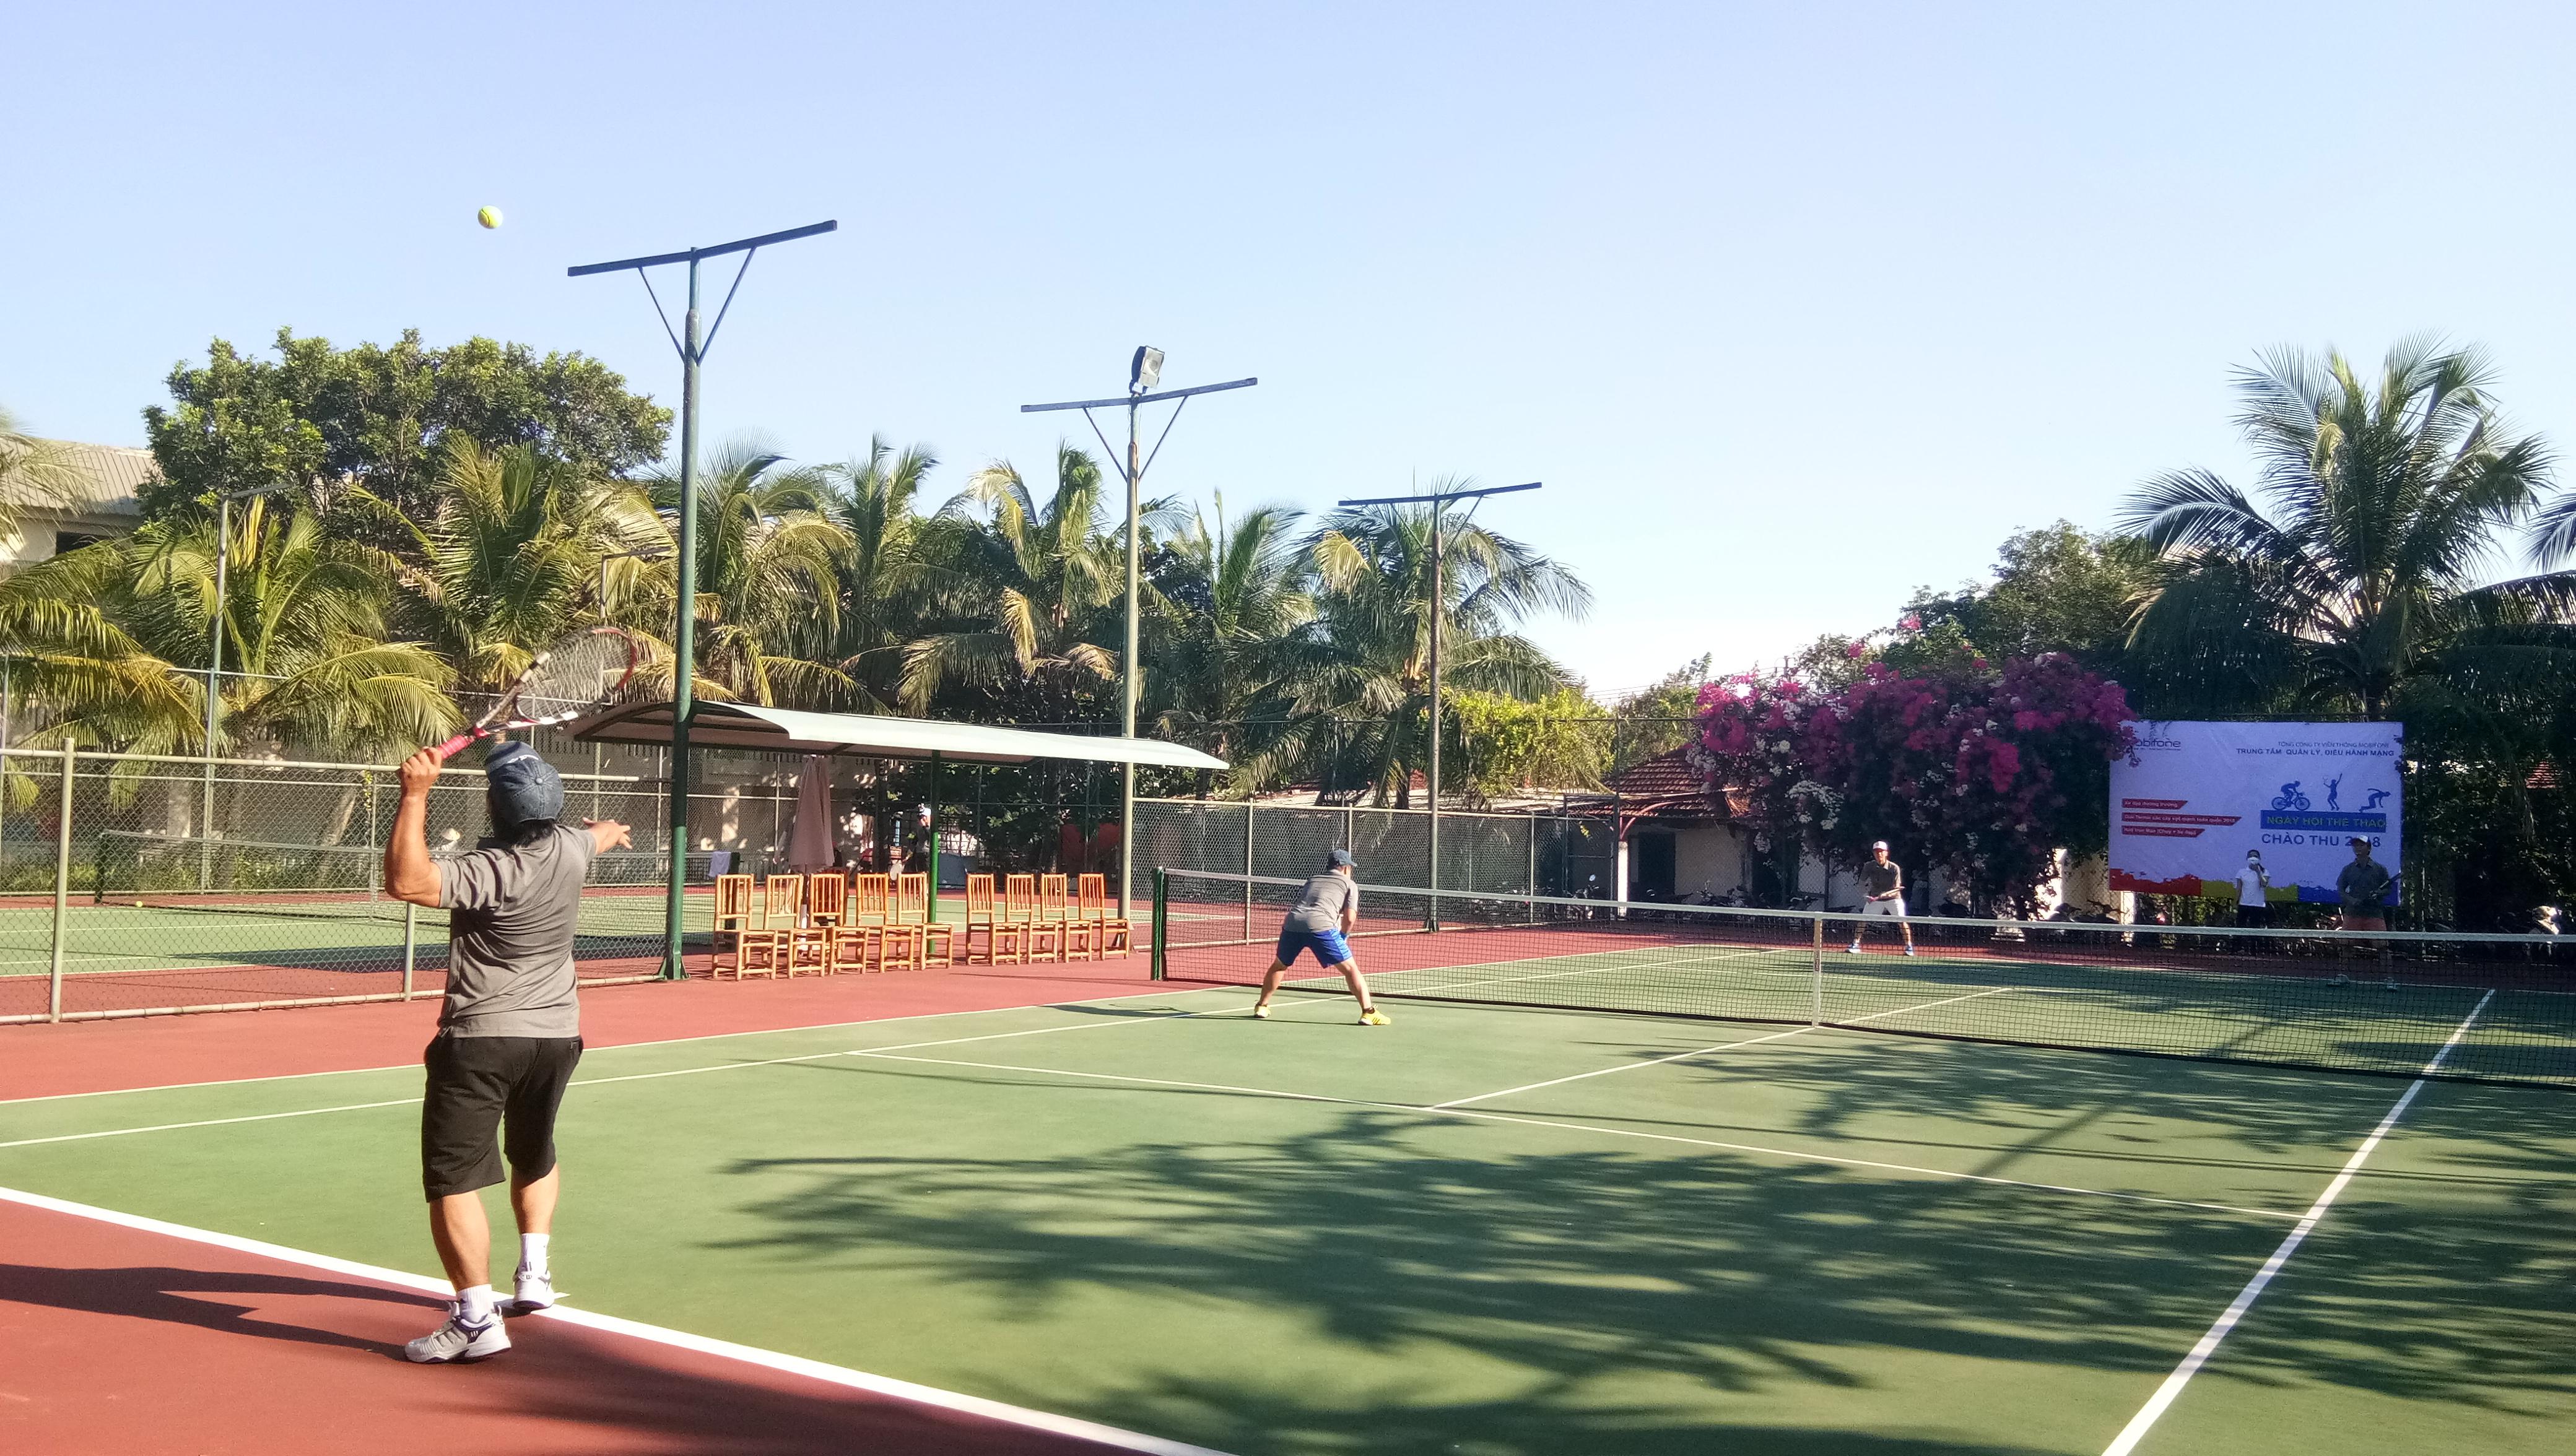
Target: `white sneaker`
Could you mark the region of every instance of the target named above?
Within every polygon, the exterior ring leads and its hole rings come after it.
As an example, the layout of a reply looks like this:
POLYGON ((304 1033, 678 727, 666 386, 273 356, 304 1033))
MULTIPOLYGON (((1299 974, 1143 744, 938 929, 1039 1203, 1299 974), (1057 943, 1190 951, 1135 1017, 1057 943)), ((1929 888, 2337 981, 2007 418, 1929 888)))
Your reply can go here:
POLYGON ((406 1359, 415 1363, 468 1363, 488 1358, 510 1348, 511 1342, 497 1310, 479 1323, 470 1323, 465 1319, 460 1302, 451 1302, 448 1320, 439 1329, 409 1342, 405 1348, 406 1359))
POLYGON ((1862 953, 1862 947, 1859 943, 1854 943, 1847 947, 1846 953, 1856 955, 1862 953))
POLYGON ((1914 957, 1916 954, 1916 949, 1910 945, 1904 948, 1903 953, 1905 957, 1914 957))
POLYGON ((516 1272, 513 1298, 504 1306, 505 1312, 513 1314, 530 1313, 553 1306, 560 1299, 550 1282, 550 1271, 533 1272, 523 1267, 516 1272))
POLYGON ((1269 1019, 1272 1013, 1272 1008, 1267 1004, 1258 1004, 1252 1008, 1250 1014, 1253 1019, 1269 1019))

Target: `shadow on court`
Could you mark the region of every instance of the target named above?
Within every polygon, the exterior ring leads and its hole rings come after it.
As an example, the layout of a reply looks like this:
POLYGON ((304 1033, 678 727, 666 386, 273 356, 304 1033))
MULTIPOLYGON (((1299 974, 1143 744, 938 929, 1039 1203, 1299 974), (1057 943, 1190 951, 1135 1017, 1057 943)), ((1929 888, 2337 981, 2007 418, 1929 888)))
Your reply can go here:
MULTIPOLYGON (((1207 1345, 1205 1359, 1130 1360, 1085 1415, 1246 1452, 2098 1452, 2288 1229, 2285 1221, 1634 1144, 1603 1150, 1597 1136, 1193 1090, 1036 1081, 1017 1074, 818 1063, 813 1072, 926 1080, 952 1092, 961 1119, 1100 1104, 1101 1127, 1138 1127, 1107 1106, 1150 1098, 1152 1136, 1051 1157, 896 1156, 741 1159, 724 1171, 789 1191, 744 1207, 757 1236, 714 1243, 820 1269, 863 1257, 895 1260, 954 1293, 958 1340, 983 1322, 1066 1323, 1067 1337, 1113 1347, 1160 1332, 1101 1323, 1105 1296, 1136 1296, 1140 1321, 1178 1291, 1195 1297, 1213 1329, 1237 1329, 1236 1308, 1279 1317, 1312 1336, 1254 1351, 1207 1345)), ((2563 1405, 2576 1382, 2576 1316, 2541 1303, 2564 1284, 2566 1239, 2532 1240, 2501 1193, 2489 1219, 2467 1223, 2390 1209, 2314 1240, 2289 1286, 2313 1276, 2332 1293, 2247 1332, 2212 1379, 2319 1383, 2424 1401, 2428 1436, 2445 1407, 2563 1405), (2354 1307, 2370 1311, 2360 1331, 2337 1320, 2354 1307)), ((2010 1152, 2012 1129, 2084 1117, 2106 1099, 2162 1117, 2246 1130, 2243 1144, 2291 1165, 2301 1208, 2404 1084, 2263 1074, 2125 1059, 1990 1055, 1782 1061, 1765 1075, 1814 1078, 1810 1131, 1828 1139, 1903 1109, 1946 1117, 1968 1142, 2010 1152)), ((978 1387, 1006 1399, 1060 1408, 1061 1392, 1013 1388, 1006 1368, 978 1387)), ((2534 1145, 2529 1166, 2567 1172, 2566 1148, 2534 1145)), ((2435 1175, 2432 1187, 2488 1195, 2501 1185, 2435 1175)), ((2392 1200, 2419 1196, 2424 1185, 2389 1179, 2392 1200)))

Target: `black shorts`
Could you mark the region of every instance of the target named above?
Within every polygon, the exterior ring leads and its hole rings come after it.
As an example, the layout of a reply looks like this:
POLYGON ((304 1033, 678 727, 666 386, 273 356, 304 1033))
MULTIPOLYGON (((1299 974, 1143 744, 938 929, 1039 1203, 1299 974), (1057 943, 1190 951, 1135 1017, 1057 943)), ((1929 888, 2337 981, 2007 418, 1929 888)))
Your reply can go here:
POLYGON ((424 1192, 429 1200, 470 1192, 502 1182, 504 1172, 494 1133, 501 1129, 511 1172, 522 1183, 541 1178, 555 1167, 554 1124, 562 1096, 583 1051, 581 1038, 458 1037, 442 1034, 430 1041, 424 1056, 427 1081, 422 1113, 421 1142, 424 1192))

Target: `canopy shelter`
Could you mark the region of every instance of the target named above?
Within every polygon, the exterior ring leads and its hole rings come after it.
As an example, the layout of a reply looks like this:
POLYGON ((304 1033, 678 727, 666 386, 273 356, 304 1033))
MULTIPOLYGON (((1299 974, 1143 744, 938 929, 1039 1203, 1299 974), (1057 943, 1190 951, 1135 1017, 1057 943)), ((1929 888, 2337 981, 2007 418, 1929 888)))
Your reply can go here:
MULTIPOLYGON (((1225 761, 1186 746, 1154 740, 1049 732, 888 716, 822 713, 699 699, 693 705, 687 737, 692 749, 716 748, 861 757, 1018 764, 1040 759, 1217 770, 1228 767, 1225 761)), ((674 705, 666 701, 617 705, 566 725, 565 732, 582 742, 669 746, 674 736, 674 705)), ((935 802, 929 838, 931 875, 936 899, 938 839, 935 802)), ((1132 844, 1133 823, 1121 823, 1122 844, 1132 844)))

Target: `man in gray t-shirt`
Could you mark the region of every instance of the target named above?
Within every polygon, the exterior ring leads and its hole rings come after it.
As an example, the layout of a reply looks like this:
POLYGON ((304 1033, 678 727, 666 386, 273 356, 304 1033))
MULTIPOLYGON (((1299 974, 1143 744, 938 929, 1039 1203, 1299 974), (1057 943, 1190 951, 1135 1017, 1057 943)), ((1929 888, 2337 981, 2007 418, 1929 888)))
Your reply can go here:
POLYGON ((1271 965, 1266 970, 1259 995, 1250 1013, 1256 1019, 1269 1019, 1272 999, 1289 967, 1310 950, 1320 967, 1340 974, 1360 1006, 1360 1025, 1385 1027, 1390 1021, 1377 1009, 1345 936, 1357 926, 1359 895, 1352 854, 1339 848, 1329 851, 1324 872, 1308 879, 1296 904, 1286 913, 1271 965))
POLYGON ((555 1303, 547 1246, 559 1185, 553 1134, 555 1116, 581 1052, 573 957, 583 883, 595 854, 630 842, 625 825, 601 821, 576 830, 557 822, 565 804, 561 778, 525 743, 504 743, 492 750, 484 765, 492 836, 471 854, 443 862, 432 859, 424 835, 428 796, 445 763, 438 749, 424 749, 401 766, 401 799, 385 853, 386 889, 400 900, 449 912, 449 977, 437 1034, 426 1049, 421 1141, 423 1176, 434 1243, 458 1296, 443 1327, 407 1345, 406 1357, 421 1364, 481 1360, 510 1347, 489 1274, 490 1234, 478 1191, 503 1180, 500 1132, 522 1247, 510 1310, 525 1312, 555 1303))

